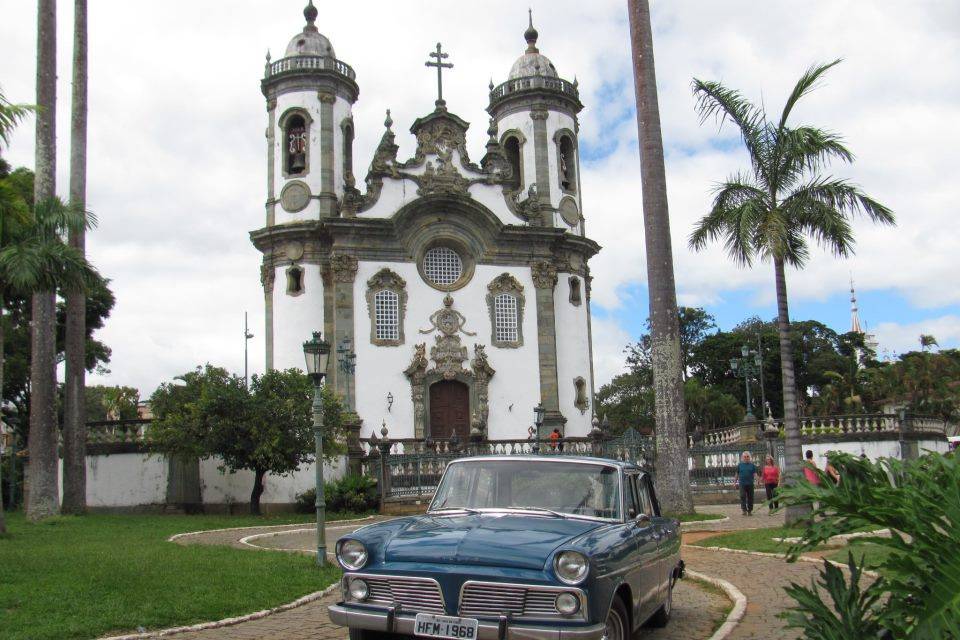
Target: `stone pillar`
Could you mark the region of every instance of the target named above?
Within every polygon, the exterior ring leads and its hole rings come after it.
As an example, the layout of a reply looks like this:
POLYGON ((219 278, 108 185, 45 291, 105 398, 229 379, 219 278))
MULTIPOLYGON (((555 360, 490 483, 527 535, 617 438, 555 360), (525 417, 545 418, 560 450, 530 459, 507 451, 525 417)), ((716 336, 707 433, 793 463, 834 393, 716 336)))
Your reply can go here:
POLYGON ((912 431, 912 426, 907 416, 905 411, 900 411, 898 415, 898 421, 899 441, 901 453, 901 459, 905 461, 918 459, 919 455, 919 449, 918 442, 909 435, 912 431))
POLYGON ((362 475, 362 459, 364 456, 364 451, 360 443, 360 439, 363 421, 355 414, 351 414, 348 418, 346 425, 347 431, 346 443, 347 449, 347 474, 352 475, 362 475))
POLYGON ((267 185, 266 226, 271 226, 275 224, 275 211, 276 203, 275 186, 274 182, 275 178, 276 130, 276 99, 270 99, 267 104, 268 114, 268 127, 266 131, 266 136, 268 147, 267 160, 268 164, 267 171, 267 185))
POLYGON ((380 513, 384 513, 386 500, 389 496, 390 490, 390 467, 389 465, 390 451, 392 444, 387 435, 387 430, 385 426, 381 430, 383 437, 377 444, 379 455, 380 474, 379 483, 380 502, 379 507, 380 513))
POLYGON ((541 107, 532 109, 530 116, 533 122, 536 181, 538 198, 540 203, 541 226, 553 226, 553 210, 550 195, 551 191, 549 163, 549 142, 546 123, 548 111, 541 107))
POLYGON ((559 427, 562 433, 566 419, 560 411, 559 401, 554 290, 557 283, 557 271, 554 265, 546 261, 540 261, 533 264, 531 268, 536 294, 536 307, 538 331, 538 346, 541 401, 545 410, 543 432, 538 437, 543 437, 555 427, 559 427))
POLYGON ((337 199, 334 183, 334 164, 335 160, 334 141, 334 112, 333 108, 336 98, 334 94, 322 92, 318 95, 320 102, 320 167, 321 191, 319 195, 320 211, 320 217, 331 217, 337 215, 337 199))
POLYGON ((347 337, 354 344, 354 284, 358 268, 357 258, 351 255, 334 253, 331 257, 331 265, 333 284, 334 329, 331 344, 331 356, 328 367, 334 371, 335 390, 346 400, 349 406, 355 408, 355 384, 347 384, 347 376, 351 375, 340 370, 336 355, 337 346, 347 337))
POLYGON ((264 261, 261 267, 261 281, 264 291, 265 327, 264 330, 265 354, 265 366, 267 371, 274 369, 274 334, 273 311, 273 294, 275 278, 275 271, 265 256, 264 261))

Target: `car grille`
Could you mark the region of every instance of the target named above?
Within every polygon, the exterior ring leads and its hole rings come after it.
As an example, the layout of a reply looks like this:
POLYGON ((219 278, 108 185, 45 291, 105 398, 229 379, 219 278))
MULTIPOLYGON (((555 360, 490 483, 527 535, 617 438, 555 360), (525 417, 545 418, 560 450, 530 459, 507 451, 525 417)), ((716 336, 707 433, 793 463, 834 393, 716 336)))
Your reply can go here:
POLYGON ((379 577, 368 575, 359 576, 366 582, 369 588, 369 596, 365 603, 389 606, 399 604, 405 610, 441 614, 445 613, 443 600, 438 583, 430 579, 405 578, 392 576, 388 577, 379 577))
MULTIPOLYGON (((514 617, 539 618, 550 618, 561 617, 554 604, 557 594, 564 591, 574 592, 583 599, 578 590, 495 583, 466 582, 461 593, 459 615, 475 617, 497 617, 508 614, 514 617)), ((580 613, 570 617, 579 618, 584 613, 582 605, 580 613)))

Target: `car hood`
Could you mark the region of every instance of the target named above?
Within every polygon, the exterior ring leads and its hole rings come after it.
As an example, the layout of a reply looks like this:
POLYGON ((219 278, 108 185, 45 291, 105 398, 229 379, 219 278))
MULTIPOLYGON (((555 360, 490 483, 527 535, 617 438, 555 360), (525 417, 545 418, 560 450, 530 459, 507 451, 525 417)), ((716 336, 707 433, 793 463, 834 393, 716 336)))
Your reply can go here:
POLYGON ((552 552, 559 546, 570 540, 596 528, 605 523, 587 520, 523 514, 483 513, 445 516, 424 515, 413 518, 397 529, 385 543, 383 559, 387 562, 422 562, 471 564, 536 569, 541 569, 552 552))

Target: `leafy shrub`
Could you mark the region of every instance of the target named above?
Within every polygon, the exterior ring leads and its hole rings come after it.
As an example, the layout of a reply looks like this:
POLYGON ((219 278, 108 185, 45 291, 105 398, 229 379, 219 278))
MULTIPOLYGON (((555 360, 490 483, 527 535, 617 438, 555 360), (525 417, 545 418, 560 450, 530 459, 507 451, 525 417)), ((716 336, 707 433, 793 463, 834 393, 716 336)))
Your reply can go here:
MULTIPOLYGON (((325 484, 325 499, 327 511, 335 511, 361 513, 373 510, 378 507, 379 497, 375 480, 366 476, 358 475, 347 475, 340 479, 325 484)), ((296 510, 300 513, 309 513, 315 510, 315 489, 311 489, 296 495, 296 510)))
POLYGON ((888 458, 875 463, 845 454, 830 454, 829 460, 840 473, 841 484, 833 484, 823 476, 819 485, 802 482, 781 492, 781 505, 815 504, 812 517, 799 542, 788 551, 791 558, 826 542, 830 537, 872 525, 890 529, 891 537, 867 536, 850 539, 852 545, 875 544, 883 549, 876 566, 879 577, 862 592, 859 588, 862 565, 845 578, 835 567, 821 572, 821 584, 835 601, 832 609, 822 605, 819 589, 794 584, 787 590, 798 605, 782 615, 791 626, 802 628, 807 639, 851 640, 866 637, 887 637, 901 639, 960 639, 960 462, 955 455, 929 454, 911 462, 888 458))

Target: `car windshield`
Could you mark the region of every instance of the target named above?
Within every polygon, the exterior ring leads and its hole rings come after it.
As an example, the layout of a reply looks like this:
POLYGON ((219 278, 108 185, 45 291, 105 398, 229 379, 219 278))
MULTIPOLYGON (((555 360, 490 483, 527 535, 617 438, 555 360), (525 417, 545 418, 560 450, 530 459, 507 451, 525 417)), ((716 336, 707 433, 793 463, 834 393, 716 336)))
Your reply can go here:
POLYGON ((610 519, 620 519, 618 469, 608 465, 558 461, 544 461, 525 459, 485 459, 451 463, 447 468, 431 505, 431 511, 459 509, 473 510, 494 509, 532 509, 548 515, 571 515, 610 519))

